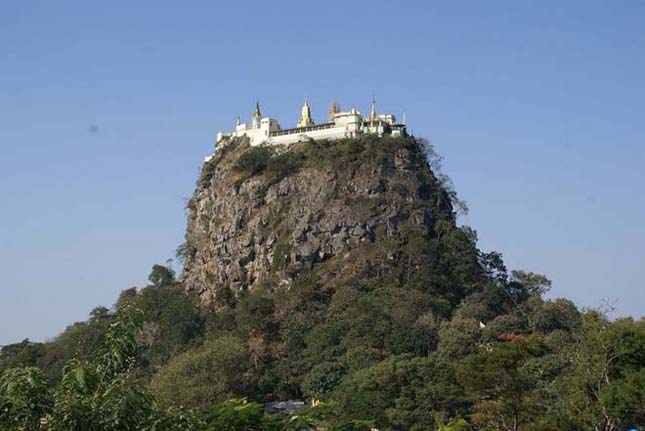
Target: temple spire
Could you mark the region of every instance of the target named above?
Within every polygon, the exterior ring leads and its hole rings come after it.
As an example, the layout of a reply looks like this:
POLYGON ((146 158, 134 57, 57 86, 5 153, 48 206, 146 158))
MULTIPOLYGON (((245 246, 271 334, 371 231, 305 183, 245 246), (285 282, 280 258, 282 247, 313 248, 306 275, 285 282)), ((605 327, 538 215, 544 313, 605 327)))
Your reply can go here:
POLYGON ((256 104, 255 111, 252 117, 252 127, 255 128, 259 128, 262 115, 260 110, 260 106, 259 101, 256 101, 256 104))
POLYGON ((371 109, 370 117, 369 118, 372 123, 378 119, 376 111, 376 103, 374 95, 372 98, 371 109))
POLYGON ((304 127, 313 125, 314 123, 311 117, 311 111, 307 97, 306 99, 305 97, 305 101, 301 111, 301 115, 299 120, 297 124, 297 127, 304 127))
POLYGON ((340 108, 336 100, 332 100, 330 103, 329 112, 329 121, 332 122, 334 121, 334 115, 340 112, 340 108))

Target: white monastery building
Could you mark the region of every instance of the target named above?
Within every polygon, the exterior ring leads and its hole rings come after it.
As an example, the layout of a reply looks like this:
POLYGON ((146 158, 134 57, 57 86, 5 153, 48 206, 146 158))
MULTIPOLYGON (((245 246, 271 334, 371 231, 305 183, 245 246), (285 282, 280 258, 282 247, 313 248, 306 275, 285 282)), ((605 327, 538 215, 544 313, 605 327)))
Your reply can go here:
POLYGON ((370 116, 364 117, 354 107, 348 111, 341 111, 335 101, 330 104, 328 122, 320 124, 315 124, 312 119, 309 103, 305 100, 298 123, 294 128, 282 129, 276 119, 269 117, 263 117, 258 103, 249 123, 240 123, 239 116, 234 131, 217 133, 217 144, 230 137, 248 137, 251 145, 255 146, 263 144, 274 145, 284 145, 313 139, 318 140, 333 140, 356 137, 366 134, 401 136, 406 136, 405 113, 403 123, 397 123, 395 116, 391 114, 377 114, 374 99, 373 98, 370 116))

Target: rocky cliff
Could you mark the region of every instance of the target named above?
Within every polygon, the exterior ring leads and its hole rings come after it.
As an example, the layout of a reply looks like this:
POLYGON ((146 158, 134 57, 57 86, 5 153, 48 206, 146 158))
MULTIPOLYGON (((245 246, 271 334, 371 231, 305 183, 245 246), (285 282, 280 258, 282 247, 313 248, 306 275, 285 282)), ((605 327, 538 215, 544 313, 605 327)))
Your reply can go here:
POLYGON ((279 148, 251 147, 245 139, 233 139, 220 146, 213 158, 204 165, 193 196, 188 205, 189 211, 185 249, 183 281, 187 289, 198 293, 204 304, 216 307, 232 300, 242 289, 286 289, 302 273, 314 270, 328 283, 364 274, 380 277, 390 263, 402 259, 397 245, 418 237, 436 237, 441 229, 454 228, 454 217, 449 197, 428 167, 424 146, 413 138, 365 138, 331 142, 307 142, 279 148))

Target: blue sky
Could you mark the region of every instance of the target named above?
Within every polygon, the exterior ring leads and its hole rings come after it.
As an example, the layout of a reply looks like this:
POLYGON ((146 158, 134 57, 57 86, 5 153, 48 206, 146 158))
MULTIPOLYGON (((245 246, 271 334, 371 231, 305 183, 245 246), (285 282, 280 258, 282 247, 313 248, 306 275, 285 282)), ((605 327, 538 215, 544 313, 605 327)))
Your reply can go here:
POLYGON ((121 289, 144 284, 152 264, 165 261, 184 237, 186 199, 191 195, 202 158, 212 152, 215 133, 233 126, 236 113, 249 115, 257 97, 266 113, 278 118, 284 126, 295 124, 303 98, 309 96, 315 119, 323 121, 330 98, 336 98, 342 106, 367 110, 373 93, 381 111, 405 112, 413 133, 430 138, 445 159, 445 168, 471 212, 460 221, 478 230, 481 249, 502 251, 508 266, 544 273, 554 280, 552 295, 570 297, 580 306, 595 307, 607 300, 615 303, 617 315, 642 315, 645 303, 641 273, 645 260, 645 5, 642 1, 498 1, 436 2, 301 2, 25 1, 3 2, 0 12, 0 343, 51 338, 98 305, 112 305, 121 289))

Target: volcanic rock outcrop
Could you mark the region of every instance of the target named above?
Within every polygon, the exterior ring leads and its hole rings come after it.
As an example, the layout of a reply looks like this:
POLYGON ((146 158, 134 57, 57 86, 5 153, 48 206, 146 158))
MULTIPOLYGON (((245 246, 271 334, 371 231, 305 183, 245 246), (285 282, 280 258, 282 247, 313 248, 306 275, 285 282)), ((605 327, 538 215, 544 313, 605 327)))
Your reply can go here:
POLYGON ((182 279, 187 289, 197 292, 205 305, 219 302, 218 292, 223 288, 234 296, 244 289, 269 289, 288 288, 295 278, 307 271, 316 270, 328 281, 369 273, 378 276, 379 268, 398 259, 395 244, 410 236, 429 237, 436 236, 441 225, 453 227, 455 222, 450 198, 428 166, 424 144, 412 138, 365 137, 333 142, 306 142, 284 147, 251 147, 244 138, 236 138, 224 143, 204 165, 193 196, 188 204, 189 211, 182 279))

